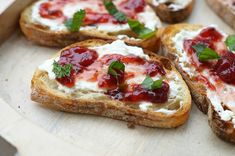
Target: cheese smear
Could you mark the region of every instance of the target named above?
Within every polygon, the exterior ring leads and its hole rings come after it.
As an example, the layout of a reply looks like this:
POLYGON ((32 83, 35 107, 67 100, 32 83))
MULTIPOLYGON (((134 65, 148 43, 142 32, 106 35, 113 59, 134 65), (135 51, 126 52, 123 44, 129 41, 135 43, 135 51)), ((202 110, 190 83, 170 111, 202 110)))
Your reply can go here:
MULTIPOLYGON (((211 102, 214 107, 215 111, 217 111, 223 121, 234 121, 235 119, 235 97, 230 95, 234 95, 235 91, 235 86, 224 83, 224 86, 221 88, 217 88, 217 90, 213 91, 207 88, 207 96, 211 102), (224 110, 222 104, 224 104, 232 110, 224 110)), ((202 30, 203 29, 195 30, 197 31, 187 30, 183 29, 172 38, 172 40, 174 44, 175 49, 181 53, 177 53, 179 60, 179 65, 191 78, 198 75, 198 73, 194 67, 190 64, 190 60, 188 56, 187 57, 187 52, 184 50, 183 43, 185 39, 192 39, 196 37, 202 30)), ((201 74, 206 77, 207 77, 209 81, 213 84, 217 83, 212 79, 212 78, 209 73, 209 69, 205 69, 201 74)), ((226 34, 222 32, 218 31, 225 36, 224 39, 226 38, 226 34)), ((212 26, 210 27, 215 27, 216 29, 216 26, 212 26)), ((234 126, 235 128, 235 123, 234 126)))
MULTIPOLYGON (((149 60, 150 59, 148 55, 144 54, 143 49, 138 47, 126 45, 123 40, 118 40, 109 44, 101 45, 103 46, 90 47, 90 49, 94 49, 98 54, 99 58, 107 54, 120 54, 124 56, 131 55, 133 55, 138 56, 147 60, 149 60)), ((106 90, 102 89, 98 87, 98 82, 91 82, 78 79, 75 83, 75 86, 71 88, 62 85, 58 82, 57 81, 58 89, 58 90, 63 91, 62 92, 70 94, 75 92, 78 91, 85 92, 90 91, 96 93, 91 93, 93 94, 97 97, 101 97, 105 95, 103 94, 106 90)), ((173 71, 166 75, 166 76, 169 81, 170 89, 169 95, 169 99, 181 99, 182 97, 183 96, 179 96, 178 92, 180 92, 182 88, 180 84, 180 78, 178 74, 174 71, 173 71)), ((49 79, 54 80, 56 77, 53 71, 52 72, 53 66, 53 62, 59 60, 59 58, 54 58, 56 59, 51 59, 47 60, 42 64, 39 67, 40 70, 45 71, 48 73, 49 79)), ((138 84, 142 83, 146 76, 146 75, 141 74, 143 75, 137 75, 133 78, 127 80, 128 85, 129 84, 138 84)), ((142 71, 145 69, 141 66, 137 66, 130 64, 126 64, 126 71, 142 71)), ((147 104, 145 103, 147 102, 141 102, 140 101, 139 106, 142 111, 147 111, 152 104, 151 103, 147 104)), ((161 109, 155 111, 158 112, 164 113, 170 115, 177 111, 178 110, 174 110, 161 109)), ((160 75, 157 75, 153 77, 152 76, 153 80, 157 80, 160 79, 160 75)), ((86 94, 85 94, 80 97, 83 98, 87 98, 85 97, 90 95, 86 94)))
POLYGON ((152 4, 155 6, 157 6, 164 3, 171 3, 168 7, 173 11, 177 11, 184 8, 190 3, 193 1, 191 0, 152 0, 152 4))
MULTIPOLYGON (((63 21, 55 19, 49 19, 41 17, 39 13, 39 8, 42 3, 47 2, 49 1, 47 0, 41 0, 37 2, 33 5, 32 12, 32 20, 33 22, 41 24, 45 26, 48 26, 50 30, 57 31, 67 31, 67 29, 63 22, 63 21)), ((105 10, 99 10, 99 3, 97 3, 101 1, 95 0, 86 0, 88 1, 77 0, 76 2, 70 3, 65 4, 61 9, 64 15, 68 18, 72 18, 74 13, 82 9, 89 8, 97 12, 108 12, 105 10)), ((143 12, 137 13, 137 20, 138 20, 144 24, 148 28, 154 30, 159 27, 161 27, 161 23, 159 19, 156 15, 154 11, 150 6, 146 5, 143 12)), ((110 32, 115 32, 128 30, 130 29, 128 24, 121 24, 105 23, 101 23, 103 24, 98 24, 91 26, 83 26, 79 29, 82 30, 94 30, 110 32)), ((113 3, 117 3, 122 1, 121 0, 117 0, 113 3)))

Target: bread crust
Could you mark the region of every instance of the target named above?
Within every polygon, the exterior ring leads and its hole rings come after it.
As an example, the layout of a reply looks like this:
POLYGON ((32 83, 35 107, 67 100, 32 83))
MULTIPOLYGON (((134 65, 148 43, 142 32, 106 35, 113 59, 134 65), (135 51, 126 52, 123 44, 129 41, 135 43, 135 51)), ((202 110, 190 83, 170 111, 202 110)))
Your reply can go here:
POLYGON ((234 29, 235 29, 235 6, 234 9, 231 7, 231 3, 229 6, 228 1, 229 0, 206 0, 207 3, 212 10, 219 16, 229 25, 234 29))
POLYGON ((232 122, 228 122, 221 120, 219 115, 218 112, 216 112, 212 104, 210 103, 208 112, 209 124, 211 127, 214 133, 220 138, 226 141, 230 142, 235 143, 235 130, 234 126, 232 122))
POLYGON ((162 21, 173 24, 173 23, 177 23, 181 22, 187 18, 189 17, 192 12, 195 2, 195 0, 193 0, 185 7, 181 9, 175 11, 171 9, 164 3, 160 4, 157 6, 154 5, 152 1, 153 0, 147 0, 147 1, 154 9, 157 14, 161 20, 162 21))
MULTIPOLYGON (((80 30, 79 32, 59 31, 53 31, 51 30, 47 27, 33 22, 31 16, 32 8, 35 3, 33 3, 33 4, 25 9, 21 14, 20 21, 19 21, 21 29, 24 34, 29 40, 34 42, 40 45, 54 47, 64 47, 79 41, 82 41, 88 39, 101 39, 111 41, 117 40, 118 39, 117 35, 121 34, 120 33, 128 35, 135 35, 129 30, 120 32, 116 32, 112 33, 104 31, 99 31, 95 29, 89 30, 80 30)), ((156 35, 148 39, 138 40, 140 39, 136 40, 130 38, 122 39, 127 43, 136 46, 138 46, 151 51, 158 51, 160 47, 160 39, 157 33, 156 34, 156 35)))
MULTIPOLYGON (((185 123, 188 118, 191 106, 191 97, 187 87, 180 75, 179 76, 181 79, 185 95, 183 102, 183 106, 176 113, 169 115, 163 113, 147 111, 147 112, 138 109, 134 109, 130 107, 123 102, 115 100, 109 99, 82 99, 71 97, 70 95, 66 94, 54 89, 50 88, 42 79, 48 79, 47 73, 37 69, 32 79, 31 84, 31 88, 32 90, 31 95, 31 99, 44 105, 48 107, 67 112, 76 113, 81 113, 90 114, 108 117, 125 121, 140 125, 151 127, 172 128, 177 127, 185 123)), ((81 42, 77 43, 65 48, 65 49, 77 46, 88 47, 101 45, 109 43, 102 40, 88 40, 81 42)), ((151 52, 146 51, 153 60, 157 60, 163 63, 164 67, 172 70, 176 70, 168 59, 158 56, 151 52)))
POLYGON ((234 142, 235 138, 235 128, 234 128, 232 123, 230 122, 226 122, 222 120, 221 119, 219 115, 214 109, 213 105, 212 104, 208 98, 206 92, 206 88, 198 82, 196 82, 190 79, 189 75, 185 72, 183 70, 180 66, 178 57, 176 54, 178 53, 176 49, 174 48, 174 44, 172 40, 170 39, 173 37, 179 32, 183 29, 190 30, 197 30, 203 27, 200 25, 181 24, 177 24, 168 27, 164 30, 161 42, 162 42, 162 47, 161 45, 162 53, 173 61, 178 70, 181 74, 188 85, 194 102, 201 111, 206 114, 207 113, 209 121, 209 124, 216 135, 223 139, 227 141, 234 142))

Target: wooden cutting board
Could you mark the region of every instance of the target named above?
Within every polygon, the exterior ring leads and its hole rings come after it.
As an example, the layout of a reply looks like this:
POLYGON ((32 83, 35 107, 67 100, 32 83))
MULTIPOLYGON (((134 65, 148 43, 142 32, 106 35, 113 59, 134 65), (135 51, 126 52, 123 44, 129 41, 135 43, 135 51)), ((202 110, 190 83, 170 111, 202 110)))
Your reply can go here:
MULTIPOLYGON (((137 156, 148 155, 199 155, 234 155, 235 151, 234 145, 225 142, 216 137, 212 132, 208 125, 207 117, 200 112, 193 104, 193 106, 189 120, 186 124, 176 129, 155 129, 138 126, 134 129, 128 129, 126 123, 121 121, 88 115, 63 113, 47 109, 35 103, 30 100, 30 81, 36 67, 55 53, 58 49, 44 47, 38 46, 26 40, 19 30, 14 29, 17 20, 10 20, 13 18, 18 17, 20 10, 31 1, 24 0, 24 6, 22 0, 12 0, 8 2, 0 0, 0 40, 5 41, 0 47, 0 134, 18 148, 19 154, 23 156, 58 155, 95 155, 99 156, 122 155, 133 155, 137 156), (8 25, 13 29, 7 29, 4 24, 8 25), (22 4, 22 5, 16 12, 15 8, 22 4), (9 39, 6 39, 12 31, 13 33, 9 39), (7 12, 13 12, 15 13, 5 15, 7 12), (4 4, 5 9, 2 9, 4 4)), ((187 22, 194 23, 198 23, 206 25, 215 24, 230 34, 235 32, 210 10, 203 0, 197 0, 195 8, 192 15, 187 22)))

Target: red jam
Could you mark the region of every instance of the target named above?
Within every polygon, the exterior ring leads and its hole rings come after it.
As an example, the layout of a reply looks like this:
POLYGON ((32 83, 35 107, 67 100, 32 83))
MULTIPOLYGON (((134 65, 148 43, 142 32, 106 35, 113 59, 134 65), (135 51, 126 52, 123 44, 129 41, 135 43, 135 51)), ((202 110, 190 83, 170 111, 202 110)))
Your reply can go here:
POLYGON ((223 57, 219 60, 218 61, 214 68, 214 70, 219 77, 225 82, 227 83, 231 83, 235 85, 235 54, 230 52, 229 51, 226 55, 222 56, 223 57))
POLYGON ((80 47, 76 47, 64 51, 62 52, 60 57, 59 64, 63 66, 64 65, 68 64, 72 64, 73 68, 69 77, 65 77, 60 79, 57 79, 60 83, 68 87, 73 87, 75 83, 75 78, 78 73, 81 72, 86 69, 89 65, 93 64, 98 57, 98 55, 96 51, 85 48, 80 47))
POLYGON ((51 19, 56 19, 60 18, 64 16, 62 11, 56 8, 53 8, 53 5, 49 3, 43 3, 40 5, 39 12, 41 17, 51 19))
POLYGON ((159 63, 155 62, 146 62, 145 64, 146 70, 146 74, 152 76, 154 76, 158 74, 159 72, 161 75, 165 75, 166 73, 163 68, 159 63))
POLYGON ((136 102, 143 101, 147 101, 155 103, 162 103, 166 102, 168 98, 169 86, 166 82, 163 82, 163 86, 159 89, 152 90, 148 90, 144 89, 141 85, 133 85, 129 87, 131 87, 131 91, 123 91, 117 88, 112 90, 110 90, 106 93, 114 99, 124 101, 136 102))
POLYGON ((125 0, 121 2, 119 6, 120 10, 122 10, 122 11, 130 16, 130 15, 134 16, 135 13, 143 12, 144 10, 145 5, 145 1, 143 0, 125 0))
POLYGON ((164 69, 160 63, 148 61, 142 58, 132 55, 125 56, 117 54, 105 55, 98 59, 98 55, 96 51, 81 47, 75 47, 70 49, 64 50, 61 54, 59 61, 58 61, 60 65, 72 64, 73 68, 72 68, 70 76, 62 78, 57 78, 58 82, 68 87, 72 87, 75 85, 76 79, 80 79, 92 82, 97 81, 99 88, 105 89, 107 90, 106 94, 112 98, 117 100, 133 102, 146 101, 157 103, 163 103, 167 101, 168 97, 169 89, 169 85, 164 81, 162 88, 153 90, 149 90, 145 89, 139 84, 126 84, 126 80, 130 79, 135 77, 135 74, 147 74, 151 76, 154 76, 158 74, 165 75, 166 73, 164 69), (133 64, 137 66, 142 66, 144 70, 134 72, 128 71, 115 70, 117 73, 117 77, 114 76, 107 73, 107 69, 112 61, 120 61, 124 63, 128 66, 128 64, 133 64), (105 66, 105 68, 102 67, 105 66))
MULTIPOLYGON (((235 55, 231 52, 229 52, 224 42, 223 41, 223 35, 214 28, 212 26, 201 31, 199 35, 193 39, 185 40, 184 43, 184 48, 187 52, 191 62, 198 72, 202 72, 205 69, 209 69, 211 75, 218 84, 221 80, 227 83, 234 84, 235 84, 235 55), (218 60, 214 60, 202 62, 199 61, 195 51, 192 47, 194 45, 199 44, 199 43, 203 44, 207 46, 215 51, 219 54, 221 58, 218 60), (219 79, 219 81, 217 77, 221 78, 219 79)), ((210 89, 215 90, 215 86, 213 86, 207 78, 201 75, 196 78, 196 79, 206 84, 210 89)))
MULTIPOLYGON (((91 8, 83 8, 86 12, 86 14, 83 25, 92 25, 100 23, 107 23, 120 24, 124 24, 128 21, 124 21, 122 22, 118 21, 106 11, 102 1, 98 2, 98 4, 92 3, 92 1, 88 1, 85 3, 91 3, 91 8), (100 10, 93 10, 92 5, 98 5, 99 9, 100 10)), ((78 5, 75 3, 80 3, 76 1, 78 1, 81 1, 81 4, 82 0, 80 0, 74 1, 76 0, 54 0, 56 1, 51 1, 42 3, 39 8, 39 14, 44 18, 52 19, 56 19, 63 18, 65 22, 65 20, 69 17, 65 17, 65 16, 61 10, 68 3, 74 3, 74 5, 78 5)), ((126 14, 129 18, 136 19, 136 14, 144 11, 145 5, 146 5, 144 0, 122 0, 117 7, 119 10, 126 14)), ((87 0, 83 0, 84 2, 85 1, 87 0)))

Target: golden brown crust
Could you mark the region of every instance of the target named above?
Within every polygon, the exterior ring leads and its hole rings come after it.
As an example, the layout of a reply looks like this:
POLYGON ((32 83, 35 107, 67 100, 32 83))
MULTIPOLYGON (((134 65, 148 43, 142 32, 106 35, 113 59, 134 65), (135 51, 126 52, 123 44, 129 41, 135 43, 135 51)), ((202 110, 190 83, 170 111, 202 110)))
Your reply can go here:
MULTIPOLYGON (((82 99, 76 98, 72 96, 61 92, 48 86, 48 84, 43 81, 49 79, 46 73, 37 69, 33 77, 32 81, 31 90, 32 88, 31 99, 34 101, 41 103, 46 106, 47 106, 63 111, 75 113, 82 113, 98 115, 126 121, 136 124, 152 127, 173 128, 182 125, 188 118, 191 106, 191 99, 190 94, 187 87, 182 78, 181 77, 182 85, 185 95, 183 105, 180 110, 175 113, 171 115, 167 115, 163 113, 153 112, 149 111, 145 112, 138 109, 135 109, 128 106, 123 102, 111 99, 106 97, 99 99, 82 99)), ((78 43, 77 43, 65 48, 66 49, 75 46, 81 46, 86 47, 102 45, 108 42, 101 40, 88 40, 78 43)), ((176 70, 168 59, 158 56, 151 52, 146 51, 153 60, 157 60, 163 63, 163 66, 169 70, 176 70)))
POLYGON ((161 48, 164 55, 165 55, 173 61, 178 70, 181 74, 188 85, 191 92, 191 94, 195 103, 198 107, 204 114, 208 113, 209 121, 209 123, 213 131, 221 138, 228 141, 233 142, 234 142, 235 138, 235 128, 234 128, 232 123, 228 122, 222 121, 219 115, 215 110, 207 96, 205 89, 206 89, 204 86, 197 82, 191 79, 190 79, 189 75, 185 72, 183 70, 179 65, 179 60, 177 55, 176 54, 181 52, 179 52, 175 49, 173 41, 170 39, 173 37, 180 31, 183 29, 190 30, 197 30, 203 27, 200 25, 181 24, 177 24, 168 27, 164 30, 163 35, 161 40, 162 44, 161 48))
POLYGON ((235 29, 235 14, 234 7, 235 9, 234 5, 232 9, 232 1, 224 0, 206 0, 207 3, 214 12, 218 15, 228 24, 234 29, 235 29))
POLYGON ((192 11, 194 6, 195 0, 192 0, 185 8, 177 10, 174 10, 170 9, 167 3, 163 3, 158 5, 159 6, 154 6, 152 0, 147 0, 147 1, 154 9, 161 20, 162 21, 169 23, 177 23, 181 22, 190 16, 190 15, 192 11))
POLYGON ((228 122, 221 120, 220 116, 219 116, 218 112, 215 111, 211 103, 209 106, 208 114, 209 120, 209 124, 211 127, 213 131, 217 136, 226 141, 230 142, 235 143, 235 131, 234 124, 230 122, 228 122))
MULTIPOLYGON (((64 47, 76 42, 88 39, 100 39, 113 41, 118 39, 117 35, 118 35, 122 32, 116 32, 112 33, 103 31, 99 31, 95 29, 91 30, 82 30, 78 32, 73 33, 68 31, 53 31, 48 28, 48 27, 32 22, 31 17, 32 8, 33 4, 32 5, 28 7, 22 12, 21 17, 19 22, 22 31, 28 39, 38 44, 46 46, 59 47, 64 47)), ((142 40, 127 39, 123 39, 125 42, 132 45, 141 47, 152 51, 156 51, 159 50, 160 46, 160 39, 157 34, 151 38, 142 40)), ((133 36, 133 32, 129 31, 123 31, 122 34, 124 34, 133 36)))

